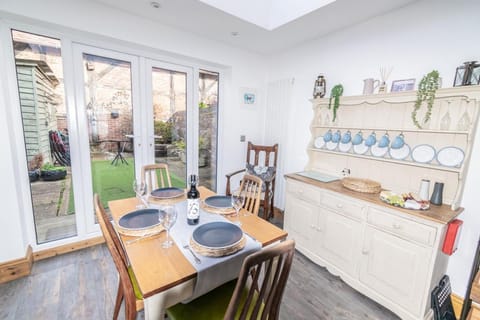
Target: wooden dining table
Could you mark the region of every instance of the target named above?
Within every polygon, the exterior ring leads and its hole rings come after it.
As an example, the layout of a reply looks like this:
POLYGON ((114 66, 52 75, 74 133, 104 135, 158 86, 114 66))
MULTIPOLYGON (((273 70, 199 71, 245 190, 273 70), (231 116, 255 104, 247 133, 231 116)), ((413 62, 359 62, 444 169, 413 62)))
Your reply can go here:
MULTIPOLYGON (((120 237, 141 291, 144 297, 145 319, 164 319, 165 309, 187 299, 192 296, 197 274, 196 270, 176 245, 166 249, 161 246, 165 239, 166 233, 162 232, 156 235, 135 242, 129 241, 136 238, 121 234, 120 237)), ((246 211, 241 210, 239 217, 225 217, 231 221, 240 220, 242 230, 257 241, 264 247, 286 239, 287 232, 255 215, 249 214, 245 215, 246 211)), ((139 199, 133 198, 108 201, 111 214, 116 223, 125 214, 134 210, 139 203, 139 199)), ((198 188, 202 199, 216 194, 212 191, 202 186, 198 188)))

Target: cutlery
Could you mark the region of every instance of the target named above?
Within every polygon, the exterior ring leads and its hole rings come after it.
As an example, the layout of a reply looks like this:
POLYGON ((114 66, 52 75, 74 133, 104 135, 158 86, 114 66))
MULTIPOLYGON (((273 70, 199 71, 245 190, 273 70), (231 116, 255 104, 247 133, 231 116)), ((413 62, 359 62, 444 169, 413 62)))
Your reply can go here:
POLYGON ((188 244, 186 244, 182 247, 185 249, 188 249, 194 258, 194 259, 197 264, 201 264, 201 261, 194 252, 188 244))
POLYGON ((160 230, 162 231, 158 231, 145 234, 144 235, 131 240, 126 241, 125 244, 127 245, 132 244, 144 239, 149 238, 153 236, 157 235, 164 231, 165 230, 160 230))

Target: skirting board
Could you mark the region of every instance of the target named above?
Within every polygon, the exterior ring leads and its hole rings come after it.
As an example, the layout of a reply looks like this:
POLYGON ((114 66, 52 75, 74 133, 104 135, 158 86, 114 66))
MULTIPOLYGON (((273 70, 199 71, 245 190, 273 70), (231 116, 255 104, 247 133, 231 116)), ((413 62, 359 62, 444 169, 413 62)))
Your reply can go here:
POLYGON ((99 236, 97 237, 77 242, 56 247, 35 252, 33 256, 34 261, 38 261, 40 260, 78 250, 89 247, 99 244, 106 242, 105 241, 103 236, 99 236))
POLYGON ((33 254, 31 246, 29 245, 26 252, 25 258, 21 258, 3 263, 0 264, 0 283, 4 283, 10 281, 29 275, 31 271, 33 263, 33 254))
POLYGON ((452 303, 457 320, 460 316, 463 304, 463 298, 457 295, 453 294, 451 294, 451 297, 452 303))

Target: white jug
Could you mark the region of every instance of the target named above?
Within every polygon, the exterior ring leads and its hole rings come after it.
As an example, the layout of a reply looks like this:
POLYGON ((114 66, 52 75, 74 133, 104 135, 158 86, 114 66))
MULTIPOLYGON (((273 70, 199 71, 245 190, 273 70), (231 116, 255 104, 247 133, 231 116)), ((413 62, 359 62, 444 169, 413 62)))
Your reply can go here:
POLYGON ((379 80, 374 80, 373 78, 369 78, 364 80, 364 84, 363 93, 364 95, 368 95, 373 94, 375 88, 376 88, 379 86, 380 82, 379 80))

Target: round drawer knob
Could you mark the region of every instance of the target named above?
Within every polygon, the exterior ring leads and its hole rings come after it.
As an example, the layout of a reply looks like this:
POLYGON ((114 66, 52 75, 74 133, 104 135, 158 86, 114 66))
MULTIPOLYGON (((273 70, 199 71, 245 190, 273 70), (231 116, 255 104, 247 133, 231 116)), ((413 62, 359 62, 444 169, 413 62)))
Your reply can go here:
POLYGON ((393 228, 396 229, 401 229, 401 225, 397 223, 393 223, 393 228))
POLYGON ((336 208, 341 208, 339 209, 343 208, 343 204, 338 203, 336 206, 338 207, 336 208))
POLYGON ((363 249, 362 252, 363 255, 368 255, 369 251, 365 249, 363 249))

